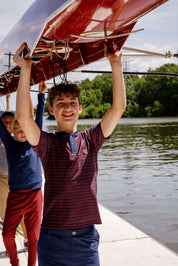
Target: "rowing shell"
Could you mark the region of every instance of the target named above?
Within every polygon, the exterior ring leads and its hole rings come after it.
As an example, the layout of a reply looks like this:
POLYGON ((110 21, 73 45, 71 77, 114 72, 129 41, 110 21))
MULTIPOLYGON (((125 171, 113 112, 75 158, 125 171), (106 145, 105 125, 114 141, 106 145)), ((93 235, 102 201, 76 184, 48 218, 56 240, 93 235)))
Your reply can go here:
POLYGON ((14 64, 12 59, 13 55, 22 42, 26 42, 30 51, 24 51, 24 56, 33 58, 31 77, 31 85, 37 84, 42 80, 48 80, 54 77, 73 70, 98 60, 104 57, 103 46, 106 41, 111 53, 121 49, 124 44, 131 33, 135 32, 133 29, 138 19, 168 0, 107 0, 72 0, 68 1, 60 0, 36 0, 29 8, 18 22, 12 29, 4 40, 0 43, 0 64, 1 68, 0 83, 0 96, 13 92, 17 89, 20 70, 18 66, 14 64), (8 70, 4 69, 3 65, 8 65, 8 70))

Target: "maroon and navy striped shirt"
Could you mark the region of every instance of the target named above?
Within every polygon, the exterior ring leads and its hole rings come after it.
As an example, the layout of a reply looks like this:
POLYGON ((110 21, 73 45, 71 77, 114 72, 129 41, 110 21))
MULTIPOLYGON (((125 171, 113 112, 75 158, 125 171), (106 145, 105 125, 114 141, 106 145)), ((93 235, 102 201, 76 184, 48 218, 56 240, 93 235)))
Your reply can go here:
POLYGON ((97 194, 97 174, 98 170, 97 159, 99 149, 107 139, 103 136, 100 123, 99 124, 88 129, 80 133, 78 131, 72 134, 68 134, 64 132, 56 132, 56 134, 48 133, 42 131, 39 143, 34 149, 41 159, 44 170, 45 178, 44 201, 44 206, 42 227, 50 229, 68 229, 81 228, 90 225, 101 223, 96 194, 97 194))

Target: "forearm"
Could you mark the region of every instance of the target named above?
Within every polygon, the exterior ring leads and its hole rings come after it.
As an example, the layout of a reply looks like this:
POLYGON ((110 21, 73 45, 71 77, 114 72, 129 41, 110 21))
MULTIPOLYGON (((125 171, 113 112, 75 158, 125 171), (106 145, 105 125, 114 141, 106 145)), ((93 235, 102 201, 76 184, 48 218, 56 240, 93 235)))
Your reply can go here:
POLYGON ((126 107, 126 96, 124 80, 122 69, 122 65, 121 62, 117 62, 115 63, 111 63, 112 72, 113 78, 113 99, 112 108, 113 108, 118 111, 116 112, 123 113, 126 107))
POLYGON ((34 146, 38 144, 40 136, 40 130, 32 117, 31 108, 30 86, 31 66, 31 60, 22 58, 21 55, 22 51, 26 48, 28 48, 26 43, 23 43, 17 51, 13 58, 15 63, 21 67, 21 69, 18 87, 17 91, 16 104, 16 114, 18 121, 20 124, 22 128, 29 143, 34 146))
POLYGON ((36 114, 36 118, 35 120, 39 128, 42 129, 43 123, 44 105, 45 107, 45 94, 39 94, 38 97, 38 102, 36 114))
POLYGON ((111 62, 112 73, 113 77, 113 102, 111 106, 104 116, 101 122, 101 126, 103 133, 104 137, 108 137, 112 132, 120 119, 126 107, 126 97, 124 80, 122 70, 122 65, 120 61, 118 62, 119 61, 115 62, 111 62))
POLYGON ((31 100, 29 87, 30 85, 31 66, 30 62, 29 64, 21 68, 20 76, 19 81, 17 93, 16 104, 16 116, 20 123, 26 121, 28 121, 29 118, 31 118, 31 100))
POLYGON ((30 95, 30 109, 31 117, 35 118, 34 117, 34 110, 32 100, 30 95))
POLYGON ((12 111, 10 109, 10 103, 8 98, 6 108, 7 113, 8 112, 12 111))

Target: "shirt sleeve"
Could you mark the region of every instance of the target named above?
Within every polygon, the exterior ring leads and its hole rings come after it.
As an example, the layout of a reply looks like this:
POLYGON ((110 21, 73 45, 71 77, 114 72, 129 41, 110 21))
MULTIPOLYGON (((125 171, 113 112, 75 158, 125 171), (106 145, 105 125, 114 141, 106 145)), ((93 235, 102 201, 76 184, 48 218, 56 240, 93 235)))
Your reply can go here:
POLYGON ((38 94, 38 102, 36 114, 36 118, 35 121, 41 130, 42 130, 43 122, 44 107, 45 105, 45 94, 38 94))
POLYGON ((45 157, 45 160, 49 159, 47 157, 47 156, 50 149, 50 148, 52 141, 52 135, 53 135, 52 133, 48 133, 43 131, 41 131, 40 138, 39 142, 37 146, 31 146, 34 151, 35 151, 42 161, 43 161, 45 157))
POLYGON ((101 148, 105 141, 107 141, 110 137, 110 136, 106 138, 103 135, 102 129, 101 127, 101 123, 98 123, 98 124, 86 130, 85 133, 86 133, 89 140, 92 141, 94 146, 95 146, 96 150, 99 150, 101 148))

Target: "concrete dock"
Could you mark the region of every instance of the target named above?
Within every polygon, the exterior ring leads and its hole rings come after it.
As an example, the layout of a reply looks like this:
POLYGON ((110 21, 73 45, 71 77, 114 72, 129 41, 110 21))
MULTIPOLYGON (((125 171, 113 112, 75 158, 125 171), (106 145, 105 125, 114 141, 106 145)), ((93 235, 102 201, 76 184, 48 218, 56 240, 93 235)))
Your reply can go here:
MULTIPOLYGON (((178 265, 178 255, 147 235, 130 224, 104 207, 100 205, 100 210, 103 223, 102 225, 98 225, 97 228, 100 234, 100 245, 99 249, 101 266, 169 266, 178 265)), ((27 266, 27 252, 19 254, 20 264, 22 266, 27 266)), ((8 256, 0 256, 0 266, 8 266, 10 265, 8 256)), ((19 250, 23 248, 23 237, 20 235, 16 235, 16 242, 19 250)), ((0 235, 0 252, 5 250, 2 239, 1 232, 0 235)))
POLYGON ((103 223, 101 226, 96 226, 100 234, 100 245, 99 249, 101 266, 169 266, 178 265, 178 255, 147 235, 118 216, 107 209, 100 205, 100 210, 103 223))

